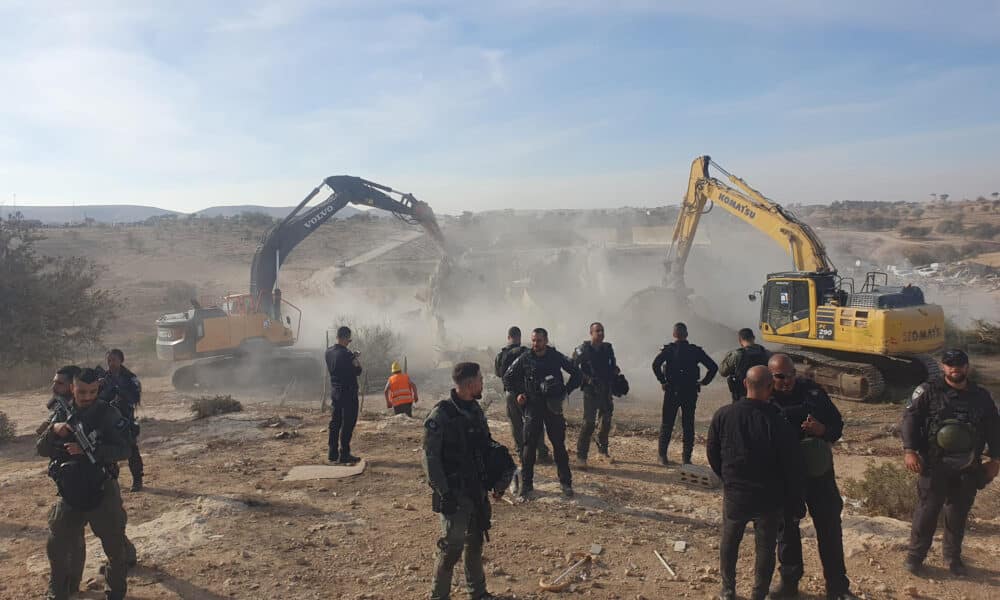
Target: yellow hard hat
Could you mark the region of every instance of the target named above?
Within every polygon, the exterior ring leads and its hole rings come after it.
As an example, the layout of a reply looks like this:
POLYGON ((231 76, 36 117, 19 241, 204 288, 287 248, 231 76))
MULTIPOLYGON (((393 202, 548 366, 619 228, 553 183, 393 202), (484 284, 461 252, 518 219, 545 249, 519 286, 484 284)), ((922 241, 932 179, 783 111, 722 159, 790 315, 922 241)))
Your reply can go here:
POLYGON ((395 374, 396 373, 401 373, 402 371, 400 364, 396 361, 392 361, 394 362, 391 365, 391 373, 395 374))

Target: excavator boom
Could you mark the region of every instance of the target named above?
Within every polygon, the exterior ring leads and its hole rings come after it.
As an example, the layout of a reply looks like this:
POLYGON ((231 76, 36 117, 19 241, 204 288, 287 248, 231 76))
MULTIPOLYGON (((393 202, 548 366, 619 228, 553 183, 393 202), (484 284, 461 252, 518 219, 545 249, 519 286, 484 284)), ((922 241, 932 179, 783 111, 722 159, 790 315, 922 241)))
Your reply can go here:
POLYGON ((824 246, 810 226, 801 221, 786 209, 764 196, 741 179, 729 173, 713 162, 709 156, 701 156, 693 161, 687 190, 675 228, 667 260, 666 287, 684 289, 684 271, 701 215, 707 213, 706 206, 711 202, 713 206, 718 206, 771 237, 789 253, 795 270, 818 273, 835 273, 836 269, 828 257, 824 246), (710 175, 709 170, 710 165, 722 172, 732 185, 728 185, 710 175))

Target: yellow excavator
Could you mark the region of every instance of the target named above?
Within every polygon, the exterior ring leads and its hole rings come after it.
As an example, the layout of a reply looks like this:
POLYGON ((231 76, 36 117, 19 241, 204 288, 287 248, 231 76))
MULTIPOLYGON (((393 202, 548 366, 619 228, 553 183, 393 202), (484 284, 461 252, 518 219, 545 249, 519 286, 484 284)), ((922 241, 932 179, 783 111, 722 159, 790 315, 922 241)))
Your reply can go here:
MULTIPOLYGON (((196 361, 175 369, 172 378, 175 388, 184 390, 203 385, 215 387, 253 383, 259 380, 280 385, 296 377, 317 379, 323 368, 314 353, 285 351, 276 354, 275 349, 293 346, 298 340, 302 311, 283 298, 277 284, 280 267, 295 247, 349 203, 382 209, 407 223, 421 225, 443 252, 439 270, 447 271, 448 256, 443 237, 431 206, 410 195, 356 176, 329 176, 308 194, 283 220, 268 230, 258 246, 252 261, 249 293, 227 295, 207 307, 192 299, 192 308, 184 312, 161 315, 156 322, 158 359, 175 362, 196 361), (329 194, 323 201, 310 208, 305 207, 323 191, 329 194), (289 313, 295 313, 295 325, 289 313)), ((430 289, 428 302, 432 310, 436 307, 438 289, 430 289)))
POLYGON ((779 350, 791 355, 800 373, 816 381, 834 398, 866 402, 880 399, 889 385, 913 385, 939 373, 937 364, 929 354, 942 348, 944 341, 944 315, 941 306, 926 303, 921 289, 913 285, 889 286, 886 273, 869 272, 861 289, 855 291, 853 279, 840 277, 816 233, 797 217, 712 161, 709 156, 700 156, 692 164, 688 188, 676 224, 667 259, 666 287, 687 296, 691 293, 684 283, 684 269, 701 216, 717 206, 770 237, 791 255, 793 270, 768 274, 762 290, 759 328, 766 343, 786 345, 779 350), (710 176, 710 165, 723 174, 729 184, 710 176))

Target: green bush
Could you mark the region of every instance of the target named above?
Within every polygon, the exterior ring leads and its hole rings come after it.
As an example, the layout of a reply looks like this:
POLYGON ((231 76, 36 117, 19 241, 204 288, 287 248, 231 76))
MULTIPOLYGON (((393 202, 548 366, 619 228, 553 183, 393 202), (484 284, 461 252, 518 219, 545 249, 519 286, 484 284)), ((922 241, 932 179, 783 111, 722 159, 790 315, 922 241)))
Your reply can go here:
POLYGON ((16 436, 16 423, 10 420, 4 412, 0 411, 0 445, 12 441, 16 436))
POLYGON ((842 483, 843 493, 848 497, 862 502, 865 512, 870 516, 884 516, 902 520, 909 520, 912 516, 917 500, 915 485, 916 476, 893 462, 884 462, 878 465, 873 461, 867 464, 862 479, 847 478, 842 483))
POLYGON ((935 232, 943 234, 960 234, 963 232, 964 228, 960 220, 956 219, 952 219, 950 220, 946 220, 939 222, 935 228, 935 232))
POLYGON ((911 238, 925 238, 931 231, 931 227, 913 226, 904 226, 899 229, 900 236, 911 238))
POLYGON ((193 412, 196 419, 201 419, 222 414, 242 411, 242 405, 230 395, 217 395, 215 396, 203 396, 193 401, 190 410, 193 412))
POLYGON ((1000 227, 997 226, 991 223, 978 223, 968 228, 967 233, 972 237, 978 239, 989 240, 991 239, 1000 232, 1000 227))

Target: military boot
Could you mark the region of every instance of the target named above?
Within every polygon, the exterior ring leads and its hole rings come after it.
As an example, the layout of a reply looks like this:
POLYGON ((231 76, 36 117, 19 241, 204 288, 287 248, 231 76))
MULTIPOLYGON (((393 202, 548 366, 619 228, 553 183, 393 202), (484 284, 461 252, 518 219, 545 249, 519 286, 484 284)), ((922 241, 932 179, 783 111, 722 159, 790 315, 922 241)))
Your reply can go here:
POLYGON ((799 593, 797 580, 789 579, 782 577, 777 586, 776 586, 770 590, 770 598, 775 599, 785 599, 798 597, 799 593))
POLYGON ((130 490, 133 492, 138 492, 142 491, 143 487, 143 475, 133 476, 132 484, 130 490))

